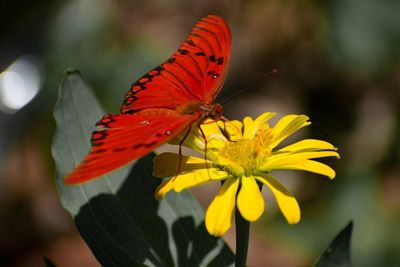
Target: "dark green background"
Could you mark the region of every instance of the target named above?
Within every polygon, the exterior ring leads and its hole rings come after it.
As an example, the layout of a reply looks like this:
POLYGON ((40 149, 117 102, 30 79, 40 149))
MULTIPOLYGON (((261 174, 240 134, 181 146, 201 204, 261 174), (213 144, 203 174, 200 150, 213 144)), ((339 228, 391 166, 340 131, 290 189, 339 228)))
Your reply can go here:
POLYGON ((267 260, 270 266, 308 266, 316 260, 336 233, 345 226, 350 219, 354 219, 353 254, 354 266, 400 266, 400 245, 397 237, 400 224, 400 112, 399 108, 400 90, 399 40, 400 32, 399 1, 352 0, 348 1, 254 1, 130 1, 126 0, 110 1, 79 0, 67 1, 18 1, 2 2, 0 13, 0 70, 4 69, 22 55, 35 55, 44 67, 45 81, 38 96, 29 104, 14 114, 0 113, 0 266, 43 266, 43 254, 48 255, 58 266, 96 266, 95 261, 77 235, 71 219, 60 207, 54 185, 55 169, 50 153, 50 146, 54 130, 52 111, 57 95, 57 89, 65 69, 71 67, 79 69, 98 97, 107 112, 118 112, 123 96, 133 81, 169 57, 184 39, 196 20, 209 13, 216 13, 223 16, 231 26, 233 38, 230 70, 219 100, 227 98, 237 90, 257 80, 273 68, 279 69, 279 74, 258 84, 225 106, 225 115, 231 119, 240 119, 246 115, 256 116, 265 111, 276 111, 281 115, 289 113, 305 114, 311 117, 312 125, 296 138, 312 137, 327 140, 339 147, 342 160, 325 160, 338 171, 334 182, 312 174, 281 172, 274 174, 296 195, 302 209, 302 219, 299 225, 289 227, 277 209, 274 201, 268 193, 265 216, 253 226, 252 239, 257 241, 250 246, 249 265, 264 266, 267 260))

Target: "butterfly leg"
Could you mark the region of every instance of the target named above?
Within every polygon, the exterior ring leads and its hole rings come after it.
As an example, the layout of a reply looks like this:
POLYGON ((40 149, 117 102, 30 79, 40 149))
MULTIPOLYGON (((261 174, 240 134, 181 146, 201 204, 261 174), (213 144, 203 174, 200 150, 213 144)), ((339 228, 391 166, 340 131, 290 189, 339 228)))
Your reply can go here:
POLYGON ((177 170, 177 175, 179 174, 181 165, 182 157, 182 147, 183 143, 189 134, 191 130, 191 126, 190 124, 189 128, 182 139, 181 141, 180 139, 179 146, 179 151, 178 149, 179 157, 179 162, 177 170))
POLYGON ((222 130, 222 134, 226 137, 228 141, 232 142, 236 142, 232 140, 231 141, 230 136, 227 131, 226 122, 229 122, 229 120, 225 117, 221 115, 221 116, 218 117, 218 118, 211 121, 205 122, 202 124, 207 124, 214 123, 218 121, 222 121, 224 126, 222 130))
POLYGON ((204 158, 206 165, 206 166, 208 173, 209 178, 211 179, 211 176, 209 170, 207 155, 207 143, 208 145, 207 141, 206 136, 204 132, 201 127, 201 124, 198 124, 197 126, 199 129, 204 140, 205 147, 204 150, 205 150, 204 154, 204 158))
POLYGON ((222 121, 224 126, 223 130, 223 134, 227 139, 227 140, 231 142, 236 142, 232 140, 231 140, 227 130, 226 123, 230 121, 225 117, 224 116, 220 116, 220 120, 222 121))

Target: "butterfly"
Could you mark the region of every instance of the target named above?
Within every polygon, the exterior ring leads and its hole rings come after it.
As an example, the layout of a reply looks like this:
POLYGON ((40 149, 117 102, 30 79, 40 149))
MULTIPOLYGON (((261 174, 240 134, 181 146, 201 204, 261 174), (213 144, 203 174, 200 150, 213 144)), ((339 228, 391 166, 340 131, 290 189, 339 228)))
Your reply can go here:
POLYGON ((89 153, 65 179, 65 184, 77 184, 88 181, 117 169, 148 153, 168 141, 208 118, 218 119, 223 110, 221 105, 213 103, 224 82, 227 72, 230 54, 231 34, 229 27, 222 17, 214 15, 208 15, 197 22, 186 39, 179 48, 168 60, 151 70, 134 83, 126 94, 119 114, 108 114, 96 123, 97 128, 92 134, 91 142, 92 146, 89 153))

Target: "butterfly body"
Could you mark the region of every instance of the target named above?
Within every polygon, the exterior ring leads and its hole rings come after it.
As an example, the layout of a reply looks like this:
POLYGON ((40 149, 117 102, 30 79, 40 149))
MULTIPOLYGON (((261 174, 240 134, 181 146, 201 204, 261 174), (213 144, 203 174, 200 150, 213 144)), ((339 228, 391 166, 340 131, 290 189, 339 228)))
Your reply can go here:
POLYGON ((223 109, 221 105, 217 103, 213 104, 206 104, 198 102, 193 102, 180 106, 178 106, 177 109, 178 112, 183 115, 188 115, 199 114, 199 117, 204 117, 217 118, 223 111, 223 109))
POLYGON ((96 124, 97 128, 92 135, 92 149, 82 162, 66 177, 65 184, 75 184, 85 182, 114 170, 150 152, 160 145, 172 139, 181 133, 209 118, 218 119, 223 110, 221 105, 213 103, 223 84, 227 72, 230 52, 230 43, 231 37, 229 27, 221 17, 213 15, 209 15, 198 21, 185 41, 169 59, 142 76, 139 80, 132 84, 130 89, 126 94, 119 114, 107 114, 96 124))

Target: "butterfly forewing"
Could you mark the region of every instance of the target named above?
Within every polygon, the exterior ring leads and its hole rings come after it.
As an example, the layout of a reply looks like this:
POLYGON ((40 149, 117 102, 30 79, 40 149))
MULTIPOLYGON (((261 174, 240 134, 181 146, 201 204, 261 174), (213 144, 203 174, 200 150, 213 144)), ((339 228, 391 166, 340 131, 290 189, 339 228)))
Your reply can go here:
POLYGON ((222 85, 226 75, 230 51, 231 34, 228 26, 222 18, 214 15, 210 15, 197 22, 185 41, 173 55, 166 61, 143 76, 136 82, 132 86, 130 91, 126 94, 124 103, 121 108, 121 113, 134 113, 143 109, 152 108, 165 108, 174 109, 178 106, 186 104, 189 102, 199 102, 209 104, 213 102, 222 85))

